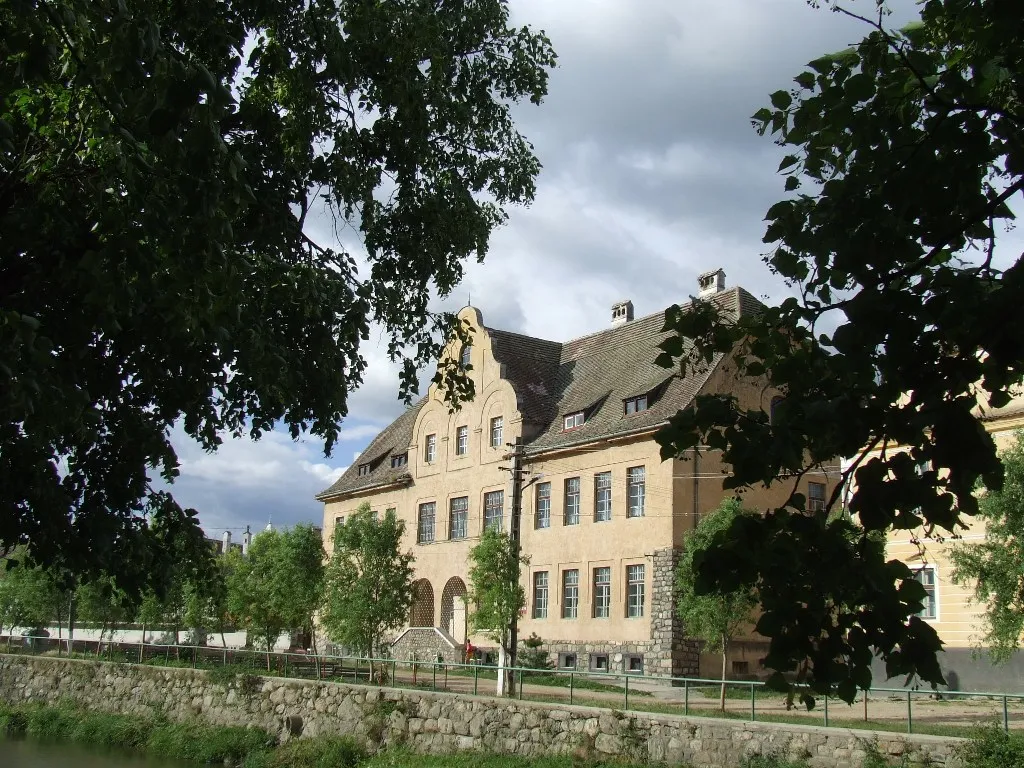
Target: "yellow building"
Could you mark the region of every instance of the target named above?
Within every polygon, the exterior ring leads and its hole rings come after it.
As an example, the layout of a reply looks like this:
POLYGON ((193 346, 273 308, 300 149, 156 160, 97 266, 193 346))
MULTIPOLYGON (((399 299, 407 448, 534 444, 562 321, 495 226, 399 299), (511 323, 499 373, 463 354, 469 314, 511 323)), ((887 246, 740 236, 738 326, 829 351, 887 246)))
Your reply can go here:
MULTIPOLYGON (((888 536, 887 554, 909 564, 928 592, 928 603, 920 616, 935 628, 946 647, 940 661, 950 689, 1010 691, 1018 692, 1024 688, 1024 662, 1019 655, 1007 666, 992 666, 984 656, 975 653, 983 634, 984 606, 973 601, 973 590, 970 585, 957 585, 951 580, 952 566, 949 549, 962 543, 977 542, 984 539, 984 523, 965 518, 971 525, 955 539, 944 532, 942 538, 928 538, 922 529, 895 531, 888 536)), ((1003 408, 977 407, 976 415, 1002 452, 1012 442, 1017 431, 1024 428, 1024 395, 1017 395, 1003 408)))
MULTIPOLYGON (((445 352, 462 357, 475 384, 476 398, 451 414, 435 387, 375 438, 344 475, 316 498, 324 503, 324 538, 364 501, 379 513, 392 508, 407 524, 407 546, 415 554, 416 599, 407 628, 392 646, 396 658, 459 657, 466 635, 466 593, 469 551, 486 525, 509 529, 510 518, 509 444, 520 438, 525 446, 527 477, 522 503, 521 544, 530 561, 522 576, 528 604, 520 626, 520 638, 536 632, 562 668, 684 675, 699 673, 699 650, 675 615, 674 571, 685 532, 723 500, 723 468, 715 451, 662 462, 654 435, 667 419, 705 392, 731 391, 744 407, 769 409, 774 392, 759 381, 739 378, 731 356, 718 356, 705 368, 682 377, 653 364, 663 333, 663 312, 636 319, 629 301, 613 306, 610 328, 562 344, 487 327, 478 309, 467 307, 459 315, 473 327, 473 345, 445 352)), ((701 293, 732 317, 759 311, 762 305, 742 288, 725 289, 721 270, 701 275, 701 293)), ((744 497, 745 505, 760 510, 782 503, 791 487, 782 482, 770 491, 749 491, 744 497)), ((828 498, 837 476, 806 475, 800 490, 813 500, 828 498)), ((741 642, 734 672, 757 671, 757 657, 741 642)), ((473 638, 474 646, 494 646, 485 638, 473 638)))

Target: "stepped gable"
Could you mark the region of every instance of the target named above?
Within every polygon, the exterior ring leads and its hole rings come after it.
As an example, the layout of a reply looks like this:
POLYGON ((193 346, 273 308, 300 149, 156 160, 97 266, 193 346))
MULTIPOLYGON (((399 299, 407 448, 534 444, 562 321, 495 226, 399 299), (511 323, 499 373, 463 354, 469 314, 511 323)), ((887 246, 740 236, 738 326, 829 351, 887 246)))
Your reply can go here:
POLYGON ((327 489, 316 495, 316 499, 322 501, 339 494, 373 488, 412 479, 408 464, 399 468, 392 468, 390 458, 394 454, 404 453, 412 442, 413 430, 418 413, 426 401, 426 396, 406 409, 402 415, 375 437, 369 445, 335 483, 327 489), (359 466, 370 463, 370 472, 366 475, 358 475, 359 466))
POLYGON ((497 329, 485 328, 491 341, 493 357, 503 366, 503 377, 511 383, 516 394, 519 411, 526 422, 545 425, 557 416, 558 406, 557 385, 562 347, 560 343, 497 329))

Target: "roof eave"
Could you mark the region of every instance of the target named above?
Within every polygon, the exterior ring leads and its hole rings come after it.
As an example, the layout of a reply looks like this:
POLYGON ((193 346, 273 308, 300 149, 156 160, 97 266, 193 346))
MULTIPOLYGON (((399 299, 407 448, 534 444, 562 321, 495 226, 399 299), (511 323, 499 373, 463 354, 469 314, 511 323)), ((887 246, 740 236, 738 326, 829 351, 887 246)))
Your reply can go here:
POLYGON ((328 490, 317 494, 314 498, 318 501, 324 502, 338 500, 347 496, 353 496, 368 491, 373 491, 393 487, 408 485, 412 480, 411 475, 406 474, 392 480, 373 483, 356 488, 332 492, 328 490))

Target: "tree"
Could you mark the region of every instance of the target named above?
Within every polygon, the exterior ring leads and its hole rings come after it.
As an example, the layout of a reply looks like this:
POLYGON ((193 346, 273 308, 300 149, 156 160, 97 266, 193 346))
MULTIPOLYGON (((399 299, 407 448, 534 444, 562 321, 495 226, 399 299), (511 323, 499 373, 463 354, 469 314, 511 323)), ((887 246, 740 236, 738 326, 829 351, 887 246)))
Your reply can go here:
MULTIPOLYGON (((124 622, 133 614, 135 607, 126 594, 118 587, 115 579, 107 576, 80 585, 75 592, 78 620, 97 623, 100 625, 100 642, 109 629, 112 637, 119 624, 124 622)), ((98 642, 96 653, 100 653, 100 644, 98 642)))
POLYGON ((6 628, 12 633, 16 627, 35 629, 47 625, 54 615, 54 607, 58 600, 58 588, 50 573, 38 566, 31 566, 24 561, 24 548, 18 548, 0 560, 0 631, 6 628))
MULTIPOLYGON (((526 606, 526 593, 520 581, 520 566, 529 564, 529 557, 524 555, 516 556, 518 548, 507 532, 487 529, 470 552, 469 587, 467 601, 470 608, 469 622, 474 632, 483 632, 499 643, 503 659, 514 655, 509 647, 511 623, 526 606)), ((508 670, 503 669, 499 675, 499 694, 506 692, 513 693, 513 677, 508 670)))
POLYGON ((253 537, 246 556, 240 559, 230 574, 228 584, 228 602, 229 610, 246 630, 255 647, 262 647, 267 653, 268 670, 271 659, 269 655, 282 632, 289 628, 290 606, 285 604, 275 583, 282 559, 282 536, 277 530, 266 530, 253 537))
POLYGON ((719 652, 722 656, 720 705, 723 712, 725 706, 728 648, 738 631, 752 624, 753 611, 757 604, 757 597, 750 585, 742 585, 731 591, 700 594, 696 591, 697 568, 709 546, 724 535, 738 516, 752 513, 743 509, 740 500, 733 498, 724 500, 716 510, 701 518, 696 527, 684 535, 682 556, 678 565, 676 576, 678 614, 682 620, 687 635, 704 640, 704 651, 719 652))
MULTIPOLYGON (((1002 469, 993 442, 971 412, 980 401, 999 408, 1024 374, 1024 271, 1019 254, 996 248, 1024 182, 1024 66, 1024 28, 1018 5, 1007 0, 929 0, 921 5, 921 21, 899 31, 888 26, 882 4, 875 18, 860 17, 868 34, 855 48, 816 59, 795 78, 796 88, 771 93, 771 104, 752 116, 758 132, 772 134, 787 153, 780 165, 787 196, 767 211, 767 264, 794 287, 794 297, 765 312, 730 324, 710 302, 696 302, 693 312, 669 308, 661 363, 668 366, 706 364, 732 353, 740 373, 753 376, 786 395, 771 421, 759 406, 747 407, 727 393, 699 397, 694 408, 677 414, 660 436, 663 456, 680 456, 696 446, 711 446, 733 470, 727 488, 786 482, 793 488, 786 504, 755 519, 741 517, 707 553, 699 567, 698 593, 754 585, 764 611, 756 628, 771 641, 766 664, 778 671, 771 684, 787 689, 782 673, 800 668, 813 693, 836 693, 848 701, 871 682, 870 665, 876 653, 885 661, 888 676, 915 676, 932 686, 944 682, 937 656, 942 641, 918 616, 925 594, 908 567, 875 548, 848 542, 845 521, 828 517, 839 501, 841 482, 823 510, 809 511, 796 483, 834 457, 854 457, 842 480, 853 482, 849 508, 862 526, 861 536, 922 527, 925 534, 956 530, 979 510, 972 492, 979 478, 994 492, 1002 487, 1002 469)), ((851 17, 857 15, 836 2, 832 8, 851 17)))
MULTIPOLYGON (((378 322, 390 336, 389 353, 403 364, 403 395, 416 391, 416 367, 434 359, 449 330, 466 339, 470 330, 427 310, 432 295, 447 295, 463 276, 463 260, 484 257, 491 231, 505 220, 507 206, 531 201, 540 163, 510 117, 514 101, 541 102, 555 57, 544 34, 509 26, 507 0, 456 0, 444 3, 349 0, 232 0, 175 4, 105 0, 15 0, 0 6, 0 342, 0 545, 26 544, 37 563, 62 561, 73 574, 116 573, 123 589, 139 592, 171 563, 146 519, 197 529, 196 519, 150 479, 175 480, 179 465, 168 435, 176 424, 210 451, 228 435, 259 437, 279 423, 295 438, 308 431, 331 449, 365 365, 359 346, 378 322), (312 221, 323 212, 327 230, 348 228, 362 239, 368 264, 361 273, 351 253, 318 237, 312 221)), ((454 403, 472 392, 469 381, 454 362, 436 376, 454 403)))
POLYGON ((952 548, 951 557, 954 567, 951 579, 956 583, 973 589, 976 602, 985 607, 985 631, 981 642, 994 662, 1005 662, 1019 649, 1021 636, 1024 631, 1024 432, 1018 431, 1014 441, 1001 457, 1006 471, 1002 489, 989 491, 983 489, 979 499, 977 520, 984 524, 984 541, 977 543, 961 543, 952 548))
POLYGON ((320 531, 309 524, 295 526, 282 533, 280 558, 275 577, 275 588, 278 593, 287 627, 298 630, 311 639, 314 651, 316 647, 314 615, 322 604, 324 591, 325 555, 320 531))
POLYGON ((391 509, 378 519, 365 501, 344 523, 335 528, 332 554, 326 570, 323 608, 320 619, 322 627, 331 641, 374 657, 383 656, 385 636, 405 625, 413 602, 413 554, 400 552, 405 525, 391 509))

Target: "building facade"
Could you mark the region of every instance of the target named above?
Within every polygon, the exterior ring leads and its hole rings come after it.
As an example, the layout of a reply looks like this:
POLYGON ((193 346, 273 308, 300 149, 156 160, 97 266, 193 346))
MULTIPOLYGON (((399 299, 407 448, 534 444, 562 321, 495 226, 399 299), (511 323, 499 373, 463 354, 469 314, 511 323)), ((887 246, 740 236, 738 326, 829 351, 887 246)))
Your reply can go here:
MULTIPOLYGON (((528 603, 520 624, 520 637, 538 634, 561 668, 691 676, 699 673, 699 649, 675 615, 674 572, 685 532, 723 500, 725 469, 716 453, 707 449, 663 462, 654 434, 670 417, 705 392, 731 391, 744 407, 769 408, 774 393, 762 381, 739 377, 730 355, 716 357, 701 370, 688 369, 685 377, 654 365, 665 314, 634 319, 630 301, 614 305, 610 328, 563 344, 486 327, 479 311, 467 306, 459 315, 473 327, 472 345, 445 351, 460 358, 474 381, 476 397, 452 414, 435 387, 375 438, 349 470, 317 498, 324 503, 324 530, 328 551, 333 529, 364 502, 380 513, 392 508, 407 524, 407 547, 415 553, 416 597, 407 628, 393 645, 396 658, 436 653, 457 659, 467 638, 465 599, 470 550, 487 525, 509 530, 511 491, 509 444, 520 438, 526 453, 521 525, 522 550, 530 559, 522 575, 528 603)), ((726 289, 720 271, 701 276, 701 293, 733 317, 760 310, 761 304, 742 288, 726 289)), ((789 483, 745 493, 745 506, 761 510, 780 505, 792 490, 789 483)), ((838 477, 836 472, 805 475, 800 490, 810 498, 828 498, 838 477)), ((741 659, 737 671, 756 671, 756 659, 741 659)), ((484 637, 472 637, 473 646, 494 646, 484 637)), ((751 644, 737 643, 740 655, 751 644)))

